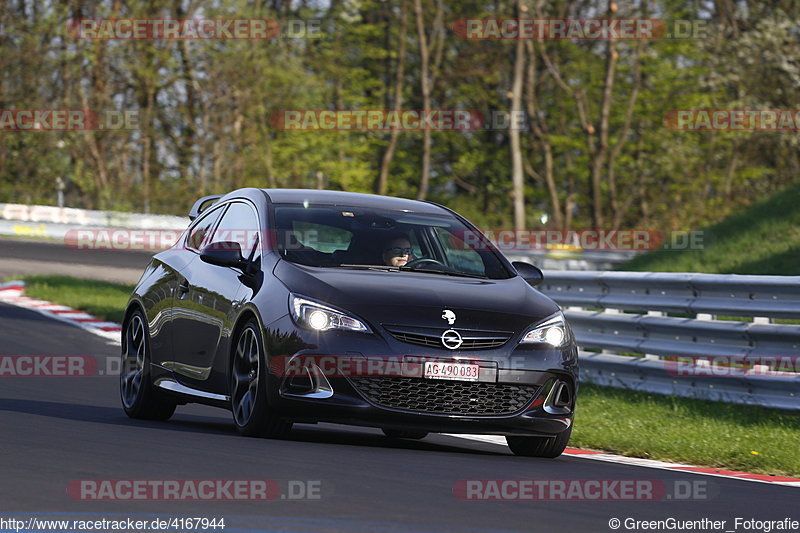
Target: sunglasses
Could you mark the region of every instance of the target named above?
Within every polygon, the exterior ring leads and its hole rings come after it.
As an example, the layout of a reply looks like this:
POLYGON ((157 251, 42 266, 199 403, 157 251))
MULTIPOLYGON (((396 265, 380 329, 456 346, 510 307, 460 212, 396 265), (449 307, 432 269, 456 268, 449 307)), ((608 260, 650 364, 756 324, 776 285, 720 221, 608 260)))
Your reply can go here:
POLYGON ((390 247, 392 248, 388 248, 384 251, 390 252, 395 256, 409 255, 413 252, 411 247, 404 248, 400 247, 390 247))

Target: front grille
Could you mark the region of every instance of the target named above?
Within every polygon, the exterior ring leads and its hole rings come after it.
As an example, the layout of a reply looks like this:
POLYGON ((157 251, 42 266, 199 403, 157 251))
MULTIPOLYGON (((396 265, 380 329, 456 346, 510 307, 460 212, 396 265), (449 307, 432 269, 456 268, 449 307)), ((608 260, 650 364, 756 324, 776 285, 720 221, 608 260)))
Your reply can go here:
POLYGON ((386 377, 350 377, 351 383, 370 401, 378 406, 414 412, 463 415, 505 415, 512 414, 524 408, 537 394, 538 390, 535 386, 425 379, 421 378, 386 377))
MULTIPOLYGON (((402 342, 433 348, 445 348, 442 342, 441 337, 445 330, 438 328, 428 328, 408 326, 383 325, 393 337, 402 342)), ((458 350, 472 350, 496 348, 505 344, 512 336, 512 332, 457 329, 463 341, 458 350)))
POLYGON ((442 348, 441 338, 419 334, 400 332, 395 332, 390 330, 390 332, 394 338, 403 342, 429 347, 442 348))

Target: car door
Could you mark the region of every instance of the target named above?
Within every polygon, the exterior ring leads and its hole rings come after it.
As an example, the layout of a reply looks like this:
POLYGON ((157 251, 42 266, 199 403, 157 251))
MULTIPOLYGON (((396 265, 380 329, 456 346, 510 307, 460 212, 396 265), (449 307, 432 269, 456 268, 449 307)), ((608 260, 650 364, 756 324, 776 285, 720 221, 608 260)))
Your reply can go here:
POLYGON ((199 259, 199 252, 210 236, 226 207, 217 205, 213 209, 209 209, 194 221, 179 244, 179 248, 176 252, 183 257, 179 268, 171 270, 170 285, 172 295, 168 328, 163 328, 169 331, 169 343, 170 349, 168 353, 164 353, 160 363, 164 367, 182 374, 188 370, 182 367, 180 362, 185 360, 186 342, 186 335, 181 333, 193 329, 192 320, 197 307, 193 300, 186 274, 190 265, 199 259))
MULTIPOLYGON (((176 362, 174 369, 179 379, 188 386, 202 389, 217 388, 206 383, 218 358, 226 355, 236 313, 242 302, 241 296, 252 294, 242 285, 246 275, 238 268, 214 265, 202 261, 198 249, 197 256, 184 270, 186 296, 180 302, 175 313, 175 346, 176 362)), ((201 248, 224 242, 237 242, 241 248, 243 257, 257 260, 260 252, 258 216, 253 205, 246 201, 236 200, 223 206, 225 210, 216 226, 203 240, 201 248)))

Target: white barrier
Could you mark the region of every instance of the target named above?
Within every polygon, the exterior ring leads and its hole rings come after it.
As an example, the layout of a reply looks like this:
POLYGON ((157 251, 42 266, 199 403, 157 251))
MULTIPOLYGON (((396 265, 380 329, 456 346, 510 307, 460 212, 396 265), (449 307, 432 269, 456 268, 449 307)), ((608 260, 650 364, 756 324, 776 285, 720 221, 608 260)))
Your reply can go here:
POLYGON ((185 229, 189 223, 188 217, 143 214, 111 211, 87 210, 63 207, 0 203, 0 219, 8 221, 25 222, 37 224, 57 224, 73 226, 88 226, 100 228, 160 229, 175 230, 185 229))
MULTIPOLYGON (((189 224, 189 218, 169 215, 154 215, 108 211, 88 210, 47 206, 0 203, 0 235, 23 237, 47 238, 67 242, 75 241, 80 231, 109 229, 150 230, 162 240, 164 240, 163 234, 176 234, 175 239, 189 224)), ((157 249, 164 249, 175 242, 170 242, 157 249)))

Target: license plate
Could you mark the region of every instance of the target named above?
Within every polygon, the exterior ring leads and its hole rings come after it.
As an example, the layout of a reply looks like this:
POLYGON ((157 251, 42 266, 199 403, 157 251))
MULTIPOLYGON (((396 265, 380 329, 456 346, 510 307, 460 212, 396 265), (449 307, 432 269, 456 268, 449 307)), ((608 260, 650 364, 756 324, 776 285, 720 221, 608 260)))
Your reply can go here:
POLYGON ((475 364, 459 363, 425 362, 424 371, 424 377, 434 379, 456 380, 469 381, 478 381, 479 373, 479 365, 475 364))

